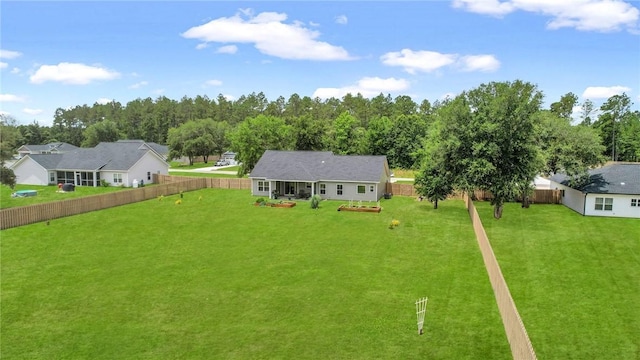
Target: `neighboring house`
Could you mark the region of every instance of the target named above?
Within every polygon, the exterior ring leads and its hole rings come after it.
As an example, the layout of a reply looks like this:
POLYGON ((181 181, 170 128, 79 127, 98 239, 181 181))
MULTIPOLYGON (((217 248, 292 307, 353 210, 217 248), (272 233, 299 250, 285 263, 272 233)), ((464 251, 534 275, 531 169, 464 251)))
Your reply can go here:
POLYGON ((551 177, 551 188, 562 190, 562 201, 564 205, 583 215, 640 218, 640 163, 613 163, 596 169, 589 170, 589 182, 585 185, 576 188, 569 186, 569 178, 564 174, 557 174, 551 177))
POLYGON ((390 173, 386 156, 367 156, 335 155, 331 152, 297 151, 282 151, 266 150, 255 166, 249 177, 252 181, 252 194, 258 196, 266 196, 272 198, 274 194, 287 197, 320 195, 322 199, 331 199, 365 201, 376 201, 383 197, 386 191, 387 184, 390 180, 390 173))
POLYGON ((93 148, 75 148, 61 153, 41 154, 26 154, 11 166, 16 176, 17 184, 42 185, 47 185, 63 183, 72 183, 78 186, 100 186, 100 180, 104 180, 115 186, 134 186, 134 179, 138 182, 151 183, 153 173, 167 175, 169 166, 166 160, 166 146, 145 142, 141 140, 122 140, 111 143, 102 142, 93 148))
POLYGON ((220 158, 220 160, 226 161, 231 165, 237 165, 237 162, 235 158, 236 157, 236 153, 229 151, 225 152, 224 152, 220 158))
POLYGON ((78 147, 67 143, 61 142, 56 142, 43 145, 24 145, 17 149, 20 158, 21 158, 28 154, 58 154, 78 149, 78 147))

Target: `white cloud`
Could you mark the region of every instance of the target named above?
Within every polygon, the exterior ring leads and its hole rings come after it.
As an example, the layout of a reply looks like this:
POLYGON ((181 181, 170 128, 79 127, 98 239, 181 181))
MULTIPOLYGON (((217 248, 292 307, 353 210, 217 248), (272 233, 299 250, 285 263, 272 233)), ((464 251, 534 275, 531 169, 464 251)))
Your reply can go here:
POLYGON ((323 99, 332 98, 330 97, 340 98, 349 93, 355 95, 359 93, 366 97, 375 97, 381 93, 400 92, 404 91, 409 88, 410 85, 408 81, 404 79, 389 78, 385 79, 377 77, 366 77, 359 80, 356 84, 338 88, 319 88, 315 90, 312 97, 318 97, 323 99))
POLYGON ((502 2, 498 0, 454 0, 452 4, 454 8, 462 8, 468 11, 483 14, 491 15, 499 17, 505 15, 514 11, 514 6, 508 1, 502 2))
POLYGON ((44 111, 40 109, 35 109, 25 108, 21 111, 23 111, 23 113, 30 115, 38 115, 42 113, 44 111))
POLYGON ((206 81, 203 85, 203 87, 216 86, 220 86, 224 83, 220 80, 214 79, 206 81))
POLYGON ((128 87, 131 89, 137 89, 144 86, 148 85, 148 82, 146 81, 140 81, 140 82, 133 84, 128 87))
POLYGON ((18 57, 22 55, 20 52, 1 49, 0 50, 0 58, 11 59, 17 58, 18 57))
POLYGON ((103 105, 110 103, 114 100, 113 99, 107 98, 98 98, 96 101, 96 103, 103 105))
POLYGON ((264 12, 254 16, 252 10, 246 9, 231 17, 224 17, 216 19, 202 25, 193 27, 181 34, 186 39, 196 39, 206 43, 210 42, 225 43, 247 43, 254 44, 255 48, 264 54, 285 59, 308 60, 351 60, 352 58, 344 48, 317 40, 321 33, 310 29, 298 22, 291 24, 284 23, 288 16, 284 13, 264 12))
POLYGON ((230 54, 234 54, 238 51, 238 47, 235 45, 227 45, 225 46, 219 47, 216 52, 219 53, 230 54))
POLYGON ((465 71, 494 71, 499 68, 500 62, 492 55, 471 55, 461 56, 457 54, 447 54, 431 51, 414 51, 410 49, 404 49, 399 52, 390 52, 383 55, 380 58, 383 64, 390 66, 398 66, 403 67, 405 71, 411 74, 415 74, 418 72, 431 72, 446 66, 456 66, 465 71))
POLYGON ((11 74, 17 74, 21 72, 21 70, 19 68, 15 67, 11 70, 11 74))
POLYGON ((0 94, 0 102, 24 102, 25 100, 25 98, 12 94, 0 94))
POLYGON ((335 18, 335 22, 338 24, 345 25, 348 23, 348 19, 346 15, 340 15, 335 18))
POLYGON ((459 60, 462 66, 462 70, 467 72, 478 71, 489 72, 496 71, 500 66, 500 62, 492 55, 467 55, 469 56, 464 56, 459 60))
POLYGON ((88 84, 97 80, 111 80, 119 77, 120 73, 98 66, 91 66, 79 63, 70 63, 64 62, 57 65, 41 65, 38 69, 30 78, 31 83, 40 84, 49 81, 60 82, 65 84, 82 85, 88 84))
POLYGON ((208 43, 199 43, 201 44, 197 44, 196 47, 197 50, 201 50, 207 48, 209 46, 208 43))
POLYGON ((556 29, 568 27, 583 31, 598 31, 603 32, 618 31, 624 28, 632 32, 637 32, 640 15, 640 10, 628 3, 620 0, 564 0, 560 1, 552 0, 454 0, 452 4, 454 8, 461 8, 468 11, 483 14, 491 15, 499 17, 518 10, 540 14, 551 18, 547 25, 548 29, 556 29))
POLYGON ((164 93, 165 91, 165 89, 164 88, 161 88, 153 90, 153 93, 156 95, 160 95, 164 93))
POLYGON ((8 63, 2 62, 0 62, 0 69, 3 69, 8 67, 8 63))
POLYGON ((4 111, 0 110, 0 117, 6 117, 11 116, 11 113, 4 111))
POLYGON ((630 92, 631 88, 623 86, 615 86, 605 87, 594 86, 590 87, 587 87, 582 94, 582 98, 587 99, 607 99, 612 96, 621 94, 625 92, 630 92))
POLYGON ((430 51, 415 51, 408 49, 404 49, 399 52, 390 52, 383 55, 380 58, 383 64, 390 66, 400 66, 404 68, 404 70, 411 74, 414 74, 418 71, 427 72, 431 72, 437 69, 454 63, 457 55, 453 54, 446 54, 430 51))

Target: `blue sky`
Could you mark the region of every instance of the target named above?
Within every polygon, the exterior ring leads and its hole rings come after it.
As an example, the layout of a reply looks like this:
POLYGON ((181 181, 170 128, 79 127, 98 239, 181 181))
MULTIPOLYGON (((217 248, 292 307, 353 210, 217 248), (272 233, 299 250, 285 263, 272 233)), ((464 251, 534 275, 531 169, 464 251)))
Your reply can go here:
POLYGON ((618 0, 455 0, 451 1, 331 1, 319 2, 297 1, 272 2, 268 1, 171 2, 165 1, 63 2, 2 1, 0 5, 0 112, 10 115, 23 125, 36 121, 42 125, 51 125, 55 109, 115 100, 123 104, 138 98, 165 96, 177 100, 185 96, 205 95, 215 99, 220 93, 231 99, 262 90, 270 101, 280 96, 342 97, 346 92, 372 97, 380 94, 409 95, 417 102, 427 99, 432 102, 491 81, 508 81, 519 79, 535 84, 545 93, 545 107, 569 91, 578 95, 580 103, 588 98, 598 106, 611 95, 627 92, 638 110, 640 99, 640 3, 618 0))

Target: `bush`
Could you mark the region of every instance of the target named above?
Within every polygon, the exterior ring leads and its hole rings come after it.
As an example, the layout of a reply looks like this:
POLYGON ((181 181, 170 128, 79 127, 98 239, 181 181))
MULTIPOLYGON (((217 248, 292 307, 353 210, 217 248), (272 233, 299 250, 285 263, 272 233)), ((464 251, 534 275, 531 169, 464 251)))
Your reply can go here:
POLYGON ((101 179, 100 181, 100 185, 103 187, 109 187, 110 185, 111 184, 104 179, 101 179))
POLYGON ((262 198, 258 198, 256 201, 256 203, 262 205, 265 201, 265 199, 261 197, 262 198))
POLYGON ((16 177, 12 169, 10 169, 4 166, 0 166, 0 183, 4 184, 8 186, 13 190, 16 184, 16 177))
POLYGON ((322 200, 320 196, 321 195, 316 194, 312 196, 310 202, 312 210, 313 209, 318 209, 319 207, 320 201, 322 200))

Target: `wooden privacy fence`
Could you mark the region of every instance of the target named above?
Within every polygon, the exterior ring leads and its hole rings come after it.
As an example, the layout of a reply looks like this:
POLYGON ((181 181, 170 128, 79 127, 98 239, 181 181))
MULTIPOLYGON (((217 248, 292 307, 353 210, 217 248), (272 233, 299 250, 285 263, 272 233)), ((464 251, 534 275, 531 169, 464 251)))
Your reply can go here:
POLYGON ((156 198, 161 195, 166 196, 176 194, 182 191, 191 191, 206 188, 239 189, 251 189, 251 179, 241 178, 211 178, 175 176, 154 174, 154 183, 159 184, 138 188, 130 189, 109 193, 59 201, 0 210, 0 230, 49 220, 108 208, 156 198))
POLYGON ((489 241, 478 214, 472 201, 465 193, 463 196, 474 230, 476 237, 493 290, 499 311, 500 312, 507 338, 511 348, 513 358, 519 360, 533 360, 537 359, 536 355, 523 323, 516 307, 489 241))
MULTIPOLYGON (((536 189, 529 198, 531 204, 561 204, 562 199, 560 190, 542 189, 536 189)), ((386 192, 394 195, 409 196, 419 196, 415 189, 414 185, 410 184, 391 183, 387 183, 387 188, 386 192)), ((480 190, 476 190, 474 194, 474 198, 480 200, 491 200, 493 196, 490 192, 480 190)), ((460 195, 453 194, 448 198, 461 199, 460 195)), ((521 199, 516 199, 517 201, 521 201, 521 199)))
POLYGON ((184 191, 192 191, 206 187, 205 178, 183 178, 182 180, 165 184, 149 186, 78 198, 0 210, 0 230, 49 220, 108 208, 156 198, 161 195, 172 195, 184 191))
POLYGON ((166 184, 170 183, 181 182, 187 179, 200 179, 205 182, 203 187, 208 188, 235 189, 251 189, 251 180, 247 178, 214 178, 192 177, 179 176, 163 175, 157 175, 157 182, 160 184, 166 184))

